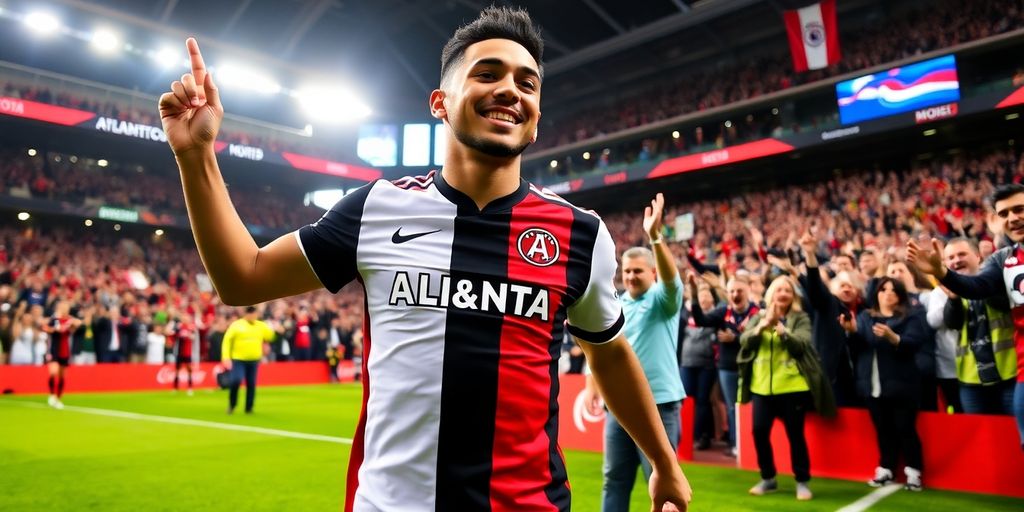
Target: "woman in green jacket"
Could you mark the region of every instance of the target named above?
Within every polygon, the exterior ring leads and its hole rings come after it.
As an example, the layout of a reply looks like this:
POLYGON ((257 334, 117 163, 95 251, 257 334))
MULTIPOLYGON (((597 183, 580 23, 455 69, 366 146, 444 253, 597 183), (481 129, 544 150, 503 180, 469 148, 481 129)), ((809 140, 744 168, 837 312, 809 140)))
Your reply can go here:
POLYGON ((759 467, 762 480, 748 491, 754 495, 760 495, 777 490, 776 470, 770 436, 775 418, 781 418, 790 444, 791 463, 797 484, 796 497, 800 500, 809 500, 813 496, 808 486, 810 478, 810 463, 804 430, 805 412, 813 407, 826 416, 834 415, 835 409, 830 387, 824 377, 811 338, 811 321, 802 308, 798 293, 799 288, 793 278, 783 275, 772 281, 765 294, 766 307, 748 322, 755 328, 748 328, 740 337, 741 348, 738 360, 741 378, 740 402, 744 403, 752 401, 753 432, 759 467))

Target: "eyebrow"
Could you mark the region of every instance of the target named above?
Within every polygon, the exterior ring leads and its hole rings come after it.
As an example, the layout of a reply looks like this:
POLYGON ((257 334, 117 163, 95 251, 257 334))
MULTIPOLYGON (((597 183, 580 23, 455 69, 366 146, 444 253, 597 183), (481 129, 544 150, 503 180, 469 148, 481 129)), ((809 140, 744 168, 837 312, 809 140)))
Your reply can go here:
MULTIPOLYGON (((506 66, 505 62, 498 58, 484 58, 475 62, 473 66, 485 65, 494 66, 506 66)), ((538 71, 531 67, 527 66, 521 66, 515 71, 530 75, 540 80, 540 75, 538 71)))

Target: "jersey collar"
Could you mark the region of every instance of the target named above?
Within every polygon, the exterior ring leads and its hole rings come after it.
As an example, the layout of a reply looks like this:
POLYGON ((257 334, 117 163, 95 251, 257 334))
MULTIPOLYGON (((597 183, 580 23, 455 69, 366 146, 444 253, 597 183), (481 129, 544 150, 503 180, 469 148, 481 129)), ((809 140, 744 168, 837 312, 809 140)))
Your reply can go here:
POLYGON ((470 212, 474 214, 499 212, 509 210, 523 200, 529 192, 529 184, 520 177, 520 184, 517 190, 510 194, 496 199, 487 204, 482 210, 478 208, 474 200, 464 193, 456 189, 446 182, 441 172, 437 172, 434 178, 434 182, 439 192, 447 199, 459 208, 460 213, 470 212))

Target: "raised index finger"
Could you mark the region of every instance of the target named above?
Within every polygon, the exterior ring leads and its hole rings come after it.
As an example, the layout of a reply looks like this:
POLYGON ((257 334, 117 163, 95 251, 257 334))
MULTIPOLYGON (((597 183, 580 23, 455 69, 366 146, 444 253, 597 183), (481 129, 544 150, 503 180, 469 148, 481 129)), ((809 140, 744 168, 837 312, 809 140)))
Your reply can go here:
POLYGON ((186 41, 186 45, 189 55, 193 75, 195 79, 197 87, 197 93, 201 101, 205 101, 205 91, 203 85, 205 83, 206 71, 206 67, 197 42, 195 38, 190 37, 186 41))

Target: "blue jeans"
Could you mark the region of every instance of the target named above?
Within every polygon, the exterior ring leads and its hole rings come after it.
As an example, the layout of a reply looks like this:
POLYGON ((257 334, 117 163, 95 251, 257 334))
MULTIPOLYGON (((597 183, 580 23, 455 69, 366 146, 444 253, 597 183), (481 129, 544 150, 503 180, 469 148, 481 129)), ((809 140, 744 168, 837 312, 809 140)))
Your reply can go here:
POLYGON ((234 359, 232 361, 232 381, 229 393, 229 409, 234 410, 237 404, 238 394, 243 378, 244 378, 246 386, 246 398, 245 411, 250 412, 253 410, 256 386, 257 369, 259 364, 259 360, 253 361, 245 361, 234 359))
POLYGON ((1008 415, 1013 414, 1013 406, 1015 390, 1015 381, 1011 380, 987 386, 963 384, 959 386, 960 399, 964 412, 968 414, 995 414, 1008 415))
POLYGON ((720 384, 724 397, 727 413, 729 432, 729 443, 730 447, 736 447, 736 423, 735 419, 738 389, 738 371, 719 369, 718 371, 720 384))
POLYGON ((710 440, 714 433, 714 418, 710 399, 716 371, 712 368, 696 367, 681 367, 680 371, 683 384, 687 397, 695 398, 695 414, 693 430, 695 440, 710 440))
MULTIPOLYGON (((637 467, 640 466, 648 481, 653 470, 650 463, 639 448, 609 411, 605 419, 602 501, 602 512, 629 512, 630 497, 635 480, 637 467)), ((680 435, 680 401, 658 404, 658 411, 673 451, 677 451, 680 435)))
POLYGON ((1021 442, 1022 449, 1024 449, 1024 382, 1017 382, 1014 397, 1013 408, 1021 442))

